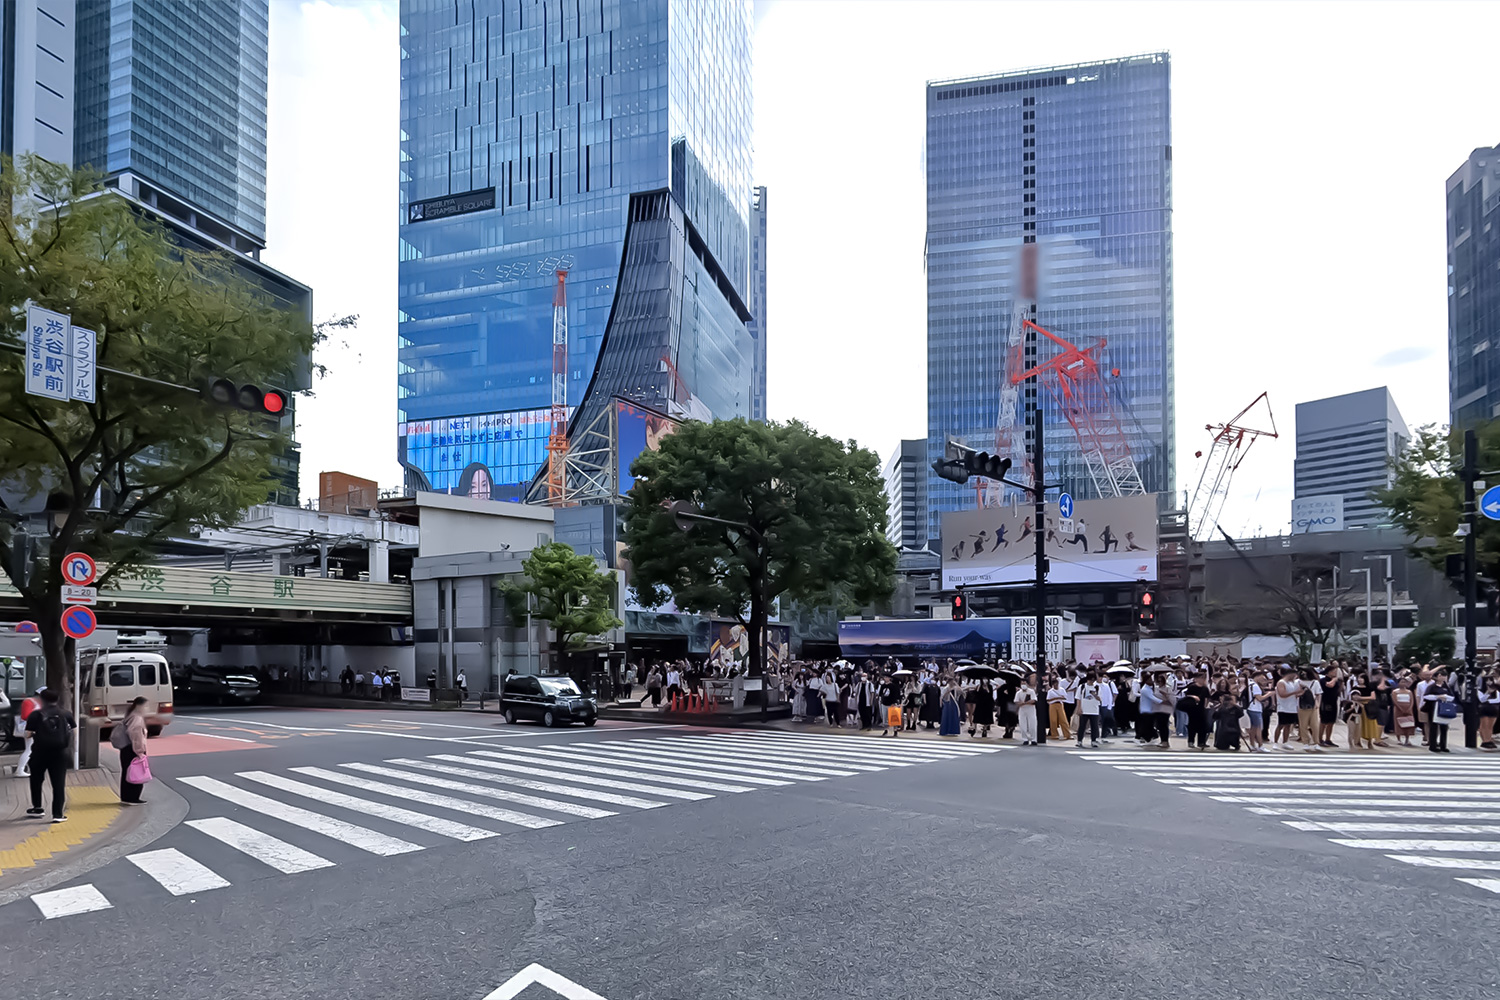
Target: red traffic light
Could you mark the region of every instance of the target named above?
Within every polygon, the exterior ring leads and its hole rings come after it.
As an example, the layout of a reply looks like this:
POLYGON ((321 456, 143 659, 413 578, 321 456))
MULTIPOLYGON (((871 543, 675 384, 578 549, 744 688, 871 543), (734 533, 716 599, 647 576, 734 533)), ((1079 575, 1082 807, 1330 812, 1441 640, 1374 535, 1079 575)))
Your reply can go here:
POLYGON ((239 385, 228 379, 222 378, 211 381, 202 396, 215 405, 238 409, 248 412, 274 416, 281 416, 287 409, 287 395, 279 390, 264 390, 252 384, 239 385))
POLYGON ((1149 592, 1147 592, 1142 595, 1141 600, 1142 605, 1149 607, 1153 602, 1153 595, 1149 592))
POLYGON ((954 596, 952 600, 952 612, 951 616, 953 620, 966 620, 967 614, 966 598, 961 594, 954 596))
POLYGON ((275 390, 268 390, 263 393, 261 409, 267 414, 278 415, 284 412, 286 407, 286 400, 283 394, 275 390))

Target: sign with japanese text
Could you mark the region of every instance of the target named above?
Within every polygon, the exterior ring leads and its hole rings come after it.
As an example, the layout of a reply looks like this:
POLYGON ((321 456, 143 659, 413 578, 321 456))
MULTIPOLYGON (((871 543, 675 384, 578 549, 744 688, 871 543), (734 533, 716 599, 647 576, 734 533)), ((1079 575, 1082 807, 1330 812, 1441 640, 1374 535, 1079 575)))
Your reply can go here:
POLYGON ((67 400, 69 392, 69 373, 71 329, 70 317, 35 305, 27 305, 27 315, 25 391, 29 394, 57 400, 67 400))
POLYGON ((69 398, 77 401, 89 403, 96 402, 95 383, 97 337, 95 332, 74 325, 71 329, 71 341, 69 383, 69 398))

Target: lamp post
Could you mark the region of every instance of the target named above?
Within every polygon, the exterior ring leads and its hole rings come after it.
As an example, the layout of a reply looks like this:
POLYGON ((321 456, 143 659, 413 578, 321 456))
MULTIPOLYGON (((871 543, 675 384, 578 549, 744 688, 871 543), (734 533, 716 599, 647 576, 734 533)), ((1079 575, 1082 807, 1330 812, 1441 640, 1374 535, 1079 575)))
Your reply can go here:
MULTIPOLYGON (((1392 555, 1368 555, 1363 557, 1364 561, 1372 561, 1377 562, 1383 560, 1385 564, 1386 616, 1385 638, 1387 662, 1394 662, 1393 595, 1393 564, 1392 555)), ((1367 573, 1367 585, 1370 578, 1367 573)))
POLYGON ((1372 597, 1371 576, 1372 570, 1368 567, 1351 569, 1350 573, 1363 573, 1366 577, 1366 601, 1365 605, 1366 619, 1365 625, 1366 645, 1366 671, 1368 672, 1372 658, 1372 597))

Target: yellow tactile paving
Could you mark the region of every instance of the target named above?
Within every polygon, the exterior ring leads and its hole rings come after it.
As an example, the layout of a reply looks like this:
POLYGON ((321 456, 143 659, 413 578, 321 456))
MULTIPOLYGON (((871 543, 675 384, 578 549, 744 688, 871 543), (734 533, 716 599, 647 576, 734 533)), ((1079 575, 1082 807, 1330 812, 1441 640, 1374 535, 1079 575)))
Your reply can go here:
POLYGON ((67 791, 67 822, 52 825, 49 815, 41 820, 29 819, 25 822, 38 823, 37 831, 12 848, 0 850, 0 876, 15 870, 34 867, 37 863, 78 845, 108 828, 123 808, 114 792, 103 787, 81 787, 67 791))

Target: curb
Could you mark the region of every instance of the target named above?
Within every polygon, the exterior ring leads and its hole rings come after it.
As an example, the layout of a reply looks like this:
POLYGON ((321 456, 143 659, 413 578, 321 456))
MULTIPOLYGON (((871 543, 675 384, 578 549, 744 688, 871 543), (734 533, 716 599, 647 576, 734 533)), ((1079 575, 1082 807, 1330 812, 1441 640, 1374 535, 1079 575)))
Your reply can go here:
POLYGON ((0 906, 74 879, 134 852, 158 839, 179 825, 190 810, 187 801, 161 778, 152 782, 151 801, 142 821, 117 836, 110 836, 108 831, 100 835, 99 846, 88 849, 76 858, 63 857, 61 861, 32 878, 17 885, 0 890, 0 906))

